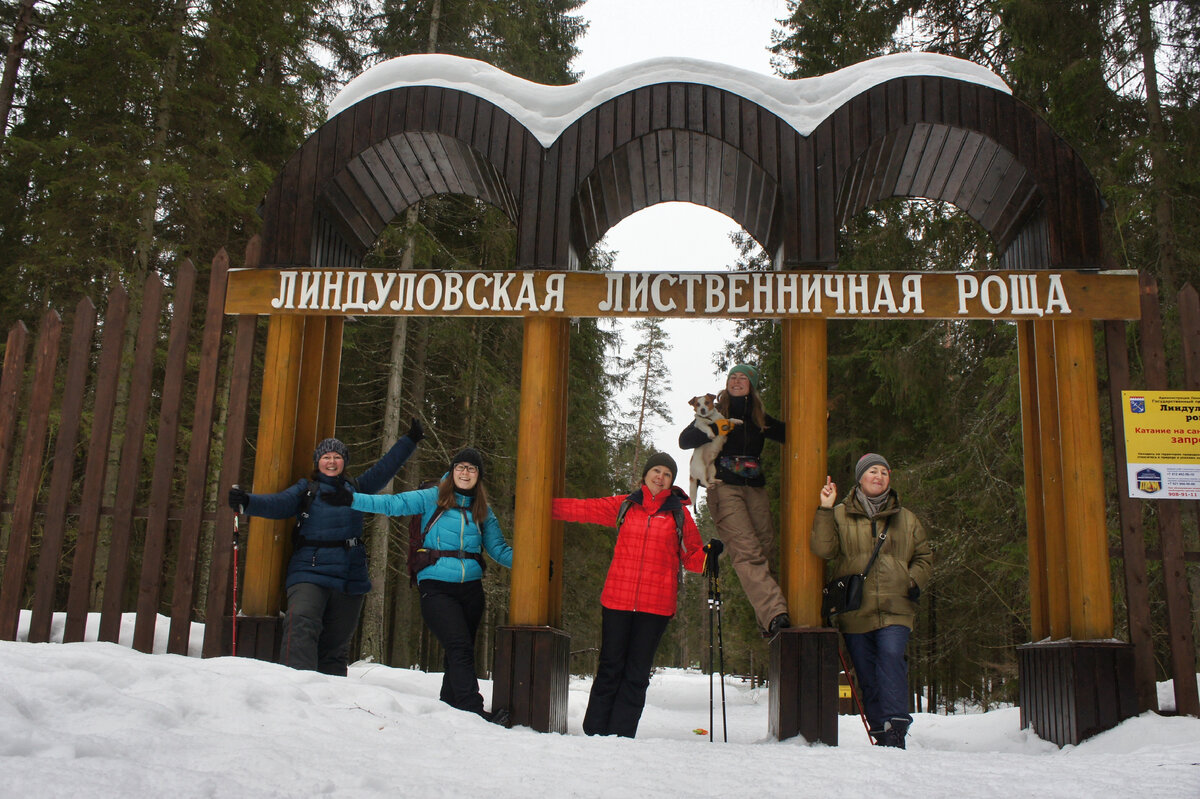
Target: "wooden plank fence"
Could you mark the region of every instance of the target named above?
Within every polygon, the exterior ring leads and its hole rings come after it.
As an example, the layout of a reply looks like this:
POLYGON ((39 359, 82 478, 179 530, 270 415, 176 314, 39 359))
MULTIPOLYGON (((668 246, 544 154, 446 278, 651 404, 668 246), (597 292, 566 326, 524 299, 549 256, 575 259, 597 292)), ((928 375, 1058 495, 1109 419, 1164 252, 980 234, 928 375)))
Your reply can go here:
MULTIPOLYGON (((1123 389, 1168 390, 1168 371, 1157 282, 1152 276, 1141 273, 1140 357, 1144 372, 1138 386, 1131 385, 1128 332, 1124 321, 1108 321, 1105 327, 1122 546, 1117 553, 1123 560, 1130 642, 1134 647, 1134 681, 1139 710, 1158 709, 1155 682, 1155 666, 1147 566, 1146 534, 1143 521, 1143 502, 1128 496, 1121 393, 1123 389)), ((1197 690, 1195 640, 1192 623, 1193 598, 1190 594, 1187 577, 1187 560, 1200 558, 1200 553, 1185 551, 1180 500, 1154 500, 1160 546, 1156 554, 1161 561, 1169 646, 1169 676, 1173 677, 1177 713, 1200 717, 1200 697, 1197 690)), ((1183 352, 1183 385, 1174 388, 1193 389, 1200 386, 1200 364, 1197 355, 1200 345, 1200 306, 1195 288, 1188 284, 1179 292, 1178 304, 1183 352)), ((1200 503, 1190 503, 1200 522, 1200 503)))
MULTIPOLYGON (((118 642, 123 613, 135 612, 133 648, 152 652, 159 615, 170 616, 167 652, 187 655, 192 621, 204 621, 203 656, 228 653, 231 612, 232 511, 224 506, 222 488, 238 481, 242 457, 257 319, 248 315, 228 324, 223 313, 229 260, 223 249, 212 261, 203 329, 193 330, 197 272, 191 262, 182 263, 171 281, 170 297, 162 277, 151 275, 142 288, 135 341, 121 420, 117 418, 122 349, 133 306, 126 290, 116 287, 101 312, 86 298, 76 306, 64 352, 62 318, 52 309, 41 318, 31 354, 27 329, 19 322, 8 334, 0 383, 0 542, 4 549, 0 604, 0 640, 16 640, 21 609, 30 609, 28 641, 50 641, 54 612, 64 613, 63 642, 83 641, 89 613, 99 613, 99 640, 118 642), (224 404, 223 430, 217 430, 217 411, 224 404), (114 466, 109 463, 114 441, 120 452, 114 466), (207 559, 201 557, 204 540, 211 542, 207 559)), ((257 236, 246 249, 246 266, 257 266, 261 247, 257 236)))

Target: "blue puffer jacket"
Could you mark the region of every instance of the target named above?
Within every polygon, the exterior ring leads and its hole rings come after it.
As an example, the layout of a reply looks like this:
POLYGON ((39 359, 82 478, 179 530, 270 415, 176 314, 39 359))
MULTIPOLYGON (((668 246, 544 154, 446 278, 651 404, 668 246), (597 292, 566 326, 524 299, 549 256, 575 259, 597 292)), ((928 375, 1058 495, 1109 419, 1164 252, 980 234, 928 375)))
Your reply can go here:
MULTIPOLYGON (((455 492, 457 507, 444 511, 430 528, 429 521, 437 507, 438 487, 397 494, 372 496, 361 492, 355 492, 352 506, 353 510, 397 516, 420 515, 422 529, 429 528, 422 544, 427 549, 480 552, 485 551, 498 563, 510 569, 512 564, 512 548, 505 540, 496 517, 490 508, 481 533, 470 512, 464 510, 470 506, 474 498, 455 492)), ((480 580, 483 573, 480 564, 473 559, 443 557, 417 574, 418 583, 426 579, 457 583, 480 580)))
MULTIPOLYGON (((332 478, 321 475, 315 480, 303 479, 282 492, 271 494, 251 494, 245 511, 250 515, 274 519, 294 518, 299 512, 310 481, 319 489, 308 510, 308 517, 301 526, 300 535, 306 539, 324 541, 342 541, 362 538, 364 514, 347 507, 328 504, 321 498, 334 492, 344 481, 342 476, 332 478)), ((370 589, 365 545, 361 543, 350 547, 298 547, 288 562, 286 587, 299 583, 312 583, 353 595, 366 594, 370 589)), ((406 436, 400 438, 380 460, 357 479, 357 491, 372 494, 384 488, 412 454, 415 444, 406 436)))

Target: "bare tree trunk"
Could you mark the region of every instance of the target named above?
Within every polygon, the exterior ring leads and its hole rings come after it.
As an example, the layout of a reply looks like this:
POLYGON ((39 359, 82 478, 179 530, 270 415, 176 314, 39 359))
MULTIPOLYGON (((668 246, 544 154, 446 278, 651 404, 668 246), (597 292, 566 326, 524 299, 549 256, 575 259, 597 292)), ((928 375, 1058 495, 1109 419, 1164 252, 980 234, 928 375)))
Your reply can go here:
POLYGON ((631 465, 631 486, 638 486, 638 469, 647 400, 648 395, 653 352, 649 352, 647 356, 640 403, 638 424, 634 439, 634 447, 631 465))
POLYGON ((25 43, 27 42, 37 0, 22 0, 19 7, 18 14, 7 54, 3 77, 0 81, 0 143, 6 138, 8 125, 14 103, 16 82, 23 56, 25 43))
MULTIPOLYGON (((154 220, 158 207, 159 167, 163 160, 172 115, 171 104, 177 86, 178 64, 181 53, 183 33, 187 19, 188 3, 184 0, 176 0, 174 8, 174 37, 163 65, 159 102, 155 120, 155 136, 150 150, 147 183, 142 200, 142 211, 131 270, 121 276, 113 275, 111 280, 120 282, 127 288, 130 309, 123 345, 123 350, 115 400, 114 425, 110 443, 105 485, 105 497, 115 496, 119 462, 126 431, 124 426, 137 333, 140 320, 144 285, 150 270, 150 255, 154 239, 154 220)), ((99 609, 107 572, 108 548, 111 535, 111 519, 102 521, 101 535, 98 543, 92 595, 92 610, 99 609)))
MULTIPOLYGON (((391 518, 379 513, 372 521, 372 535, 368 537, 369 574, 372 587, 365 600, 363 611, 361 653, 363 657, 384 663, 383 655, 386 649, 387 570, 390 558, 391 518)), ((387 451, 399 436, 402 394, 402 380, 407 340, 407 318, 397 316, 393 327, 387 393, 382 428, 381 455, 387 451)))
POLYGON ((1167 173, 1169 169, 1166 148, 1167 135, 1163 120, 1156 62, 1158 39, 1154 27, 1149 0, 1138 0, 1136 7, 1138 23, 1138 46, 1142 57, 1148 127, 1148 144, 1151 160, 1151 183, 1153 190, 1155 223, 1159 252, 1160 275, 1162 284, 1162 296, 1174 297, 1178 247, 1173 225, 1172 181, 1167 173))

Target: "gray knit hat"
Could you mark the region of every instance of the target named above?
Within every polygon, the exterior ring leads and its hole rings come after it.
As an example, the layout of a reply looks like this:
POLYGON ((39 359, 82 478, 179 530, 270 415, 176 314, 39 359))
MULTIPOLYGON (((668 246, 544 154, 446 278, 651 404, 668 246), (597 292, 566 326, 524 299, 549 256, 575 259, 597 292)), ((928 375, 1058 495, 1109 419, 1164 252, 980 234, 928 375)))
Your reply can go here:
POLYGON ((884 457, 878 454, 872 453, 867 453, 860 458, 855 469, 855 483, 861 482, 862 477, 869 468, 875 465, 881 465, 890 472, 891 470, 890 466, 884 457))
POLYGON ((669 454, 662 452, 653 454, 649 457, 643 469, 641 477, 644 482, 647 473, 656 466, 663 466, 669 469, 672 475, 672 482, 678 474, 678 469, 675 461, 669 454))
POLYGON ((348 466, 350 461, 348 449, 341 441, 335 438, 326 438, 319 442, 314 450, 313 457, 314 468, 318 467, 320 459, 324 454, 331 452, 337 453, 342 457, 344 464, 348 466))

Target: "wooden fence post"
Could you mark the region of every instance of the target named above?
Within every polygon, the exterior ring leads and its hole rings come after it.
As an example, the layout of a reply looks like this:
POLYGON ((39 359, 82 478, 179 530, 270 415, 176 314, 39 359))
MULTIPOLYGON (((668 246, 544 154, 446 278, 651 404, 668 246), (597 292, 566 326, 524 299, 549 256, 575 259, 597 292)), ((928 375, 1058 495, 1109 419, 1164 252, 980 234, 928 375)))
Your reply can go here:
POLYGON ((15 640, 18 626, 20 606, 26 582, 25 578, 32 538, 34 506, 40 484, 61 331, 62 323, 57 311, 50 310, 42 317, 35 349, 35 372, 17 487, 2 584, 0 588, 0 640, 15 640))
MULTIPOLYGON (((1197 689, 1195 653, 1182 533, 1179 500, 1156 500, 1163 564, 1163 575, 1170 646, 1170 654, 1177 713, 1200 717, 1200 694, 1197 689)), ((1167 390, 1168 384, 1157 283, 1153 276, 1143 272, 1141 276, 1141 295, 1142 303, 1141 326, 1145 383, 1148 390, 1167 390)))

